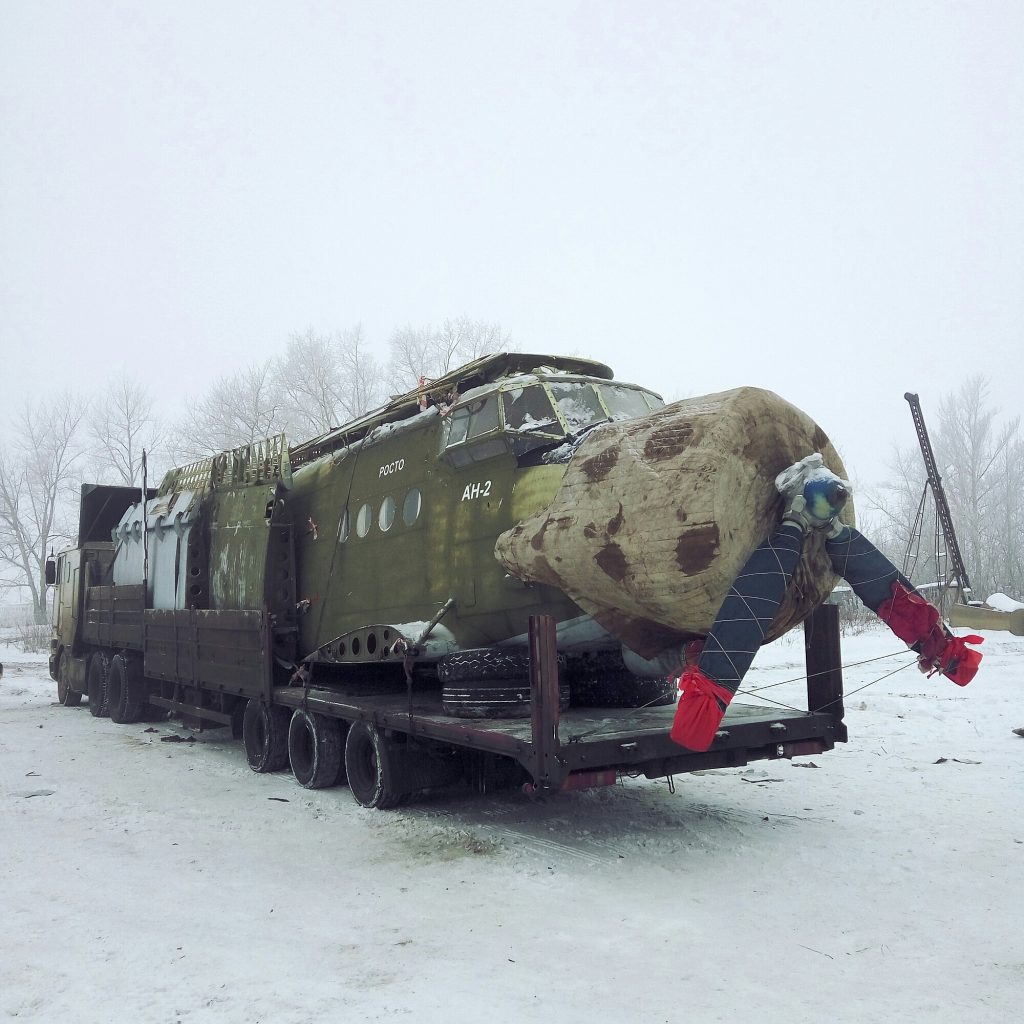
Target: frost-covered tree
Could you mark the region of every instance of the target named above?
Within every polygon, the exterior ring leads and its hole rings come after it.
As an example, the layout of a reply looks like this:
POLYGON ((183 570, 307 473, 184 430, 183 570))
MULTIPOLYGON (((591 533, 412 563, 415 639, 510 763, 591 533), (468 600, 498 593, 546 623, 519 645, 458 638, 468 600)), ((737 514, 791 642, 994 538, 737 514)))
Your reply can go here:
POLYGON ((90 443, 88 473, 92 482, 113 483, 133 486, 141 484, 142 451, 146 450, 150 483, 155 475, 155 463, 163 458, 164 427, 156 411, 151 393, 144 384, 123 373, 104 388, 102 396, 95 400, 87 416, 87 432, 90 443))
MULTIPOLYGON (((955 392, 941 398, 936 419, 928 428, 962 556, 976 597, 983 598, 996 590, 1019 595, 1024 592, 1024 494, 1018 484, 1024 473, 1024 441, 1020 433, 1020 417, 1002 421, 998 410, 990 406, 988 384, 984 377, 972 376, 955 392)), ((891 478, 875 504, 883 519, 882 545, 899 565, 910 541, 925 482, 925 469, 918 447, 896 450, 890 465, 891 478)), ((924 513, 921 550, 914 575, 915 583, 936 580, 934 552, 934 510, 929 493, 924 513)))
POLYGON ((260 364, 254 364, 233 374, 219 378, 203 396, 196 400, 174 430, 172 439, 175 461, 180 464, 261 440, 280 432, 286 427, 284 413, 286 400, 275 377, 273 363, 269 360, 260 364))
POLYGON ((0 452, 0 584, 5 588, 27 587, 30 593, 37 622, 45 622, 47 617, 47 594, 45 586, 45 563, 50 548, 63 546, 74 541, 74 511, 77 506, 79 467, 85 448, 83 433, 86 404, 68 391, 41 402, 27 402, 13 424, 11 441, 0 452))
POLYGON ((514 349, 509 335, 497 324, 462 316, 444 321, 440 328, 407 326, 396 330, 390 340, 390 384, 394 392, 403 393, 417 387, 421 377, 436 379, 463 364, 484 355, 514 349))
POLYGON ((346 421, 364 414, 380 402, 384 396, 382 372, 377 362, 366 349, 361 324, 332 334, 319 334, 312 328, 292 335, 284 355, 275 363, 274 375, 284 399, 283 417, 291 440, 302 440, 322 434, 346 421))

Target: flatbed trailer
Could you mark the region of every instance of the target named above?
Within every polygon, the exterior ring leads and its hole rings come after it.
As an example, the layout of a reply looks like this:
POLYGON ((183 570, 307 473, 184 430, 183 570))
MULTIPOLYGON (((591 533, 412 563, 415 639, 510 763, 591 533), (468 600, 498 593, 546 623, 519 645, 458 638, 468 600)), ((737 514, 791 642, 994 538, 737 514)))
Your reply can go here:
MULTIPOLYGON (((250 765, 257 771, 277 770, 290 761, 300 783, 312 784, 294 762, 304 756, 292 749, 291 721, 299 711, 313 732, 330 722, 339 735, 338 768, 333 777, 321 771, 316 787, 346 778, 356 800, 367 806, 387 808, 415 793, 467 778, 483 784, 492 779, 516 779, 530 792, 557 792, 614 784, 621 774, 660 778, 693 771, 744 765, 753 761, 819 754, 846 740, 838 607, 822 604, 804 623, 808 710, 731 704, 711 747, 703 752, 685 750, 669 738, 675 706, 631 708, 572 707, 560 711, 555 619, 547 615, 531 616, 529 634, 531 718, 467 718, 445 714, 437 682, 409 678, 407 686, 369 688, 355 679, 349 686, 335 677, 329 684, 279 685, 273 669, 269 618, 260 611, 162 611, 142 608, 142 587, 84 587, 80 645, 64 663, 51 666, 56 678, 64 670, 81 680, 97 654, 123 659, 125 691, 134 677, 141 705, 178 714, 187 725, 202 728, 230 726, 244 740, 250 765)), ((318 736, 307 752, 324 745, 318 736)), ((104 698, 89 692, 93 704, 104 698)))
POLYGON ((440 694, 431 691, 369 695, 322 687, 274 687, 272 697, 276 704, 371 725, 395 742, 395 748, 421 741, 506 758, 516 762, 530 779, 525 786, 532 791, 563 791, 615 783, 619 773, 642 775, 654 779, 692 771, 744 765, 752 761, 818 754, 846 741, 837 607, 825 604, 805 623, 808 711, 737 704, 730 707, 712 746, 707 752, 686 751, 669 738, 675 706, 640 708, 573 708, 560 712, 553 621, 545 615, 532 618, 530 633, 532 718, 528 719, 487 719, 470 722, 440 712, 440 694))

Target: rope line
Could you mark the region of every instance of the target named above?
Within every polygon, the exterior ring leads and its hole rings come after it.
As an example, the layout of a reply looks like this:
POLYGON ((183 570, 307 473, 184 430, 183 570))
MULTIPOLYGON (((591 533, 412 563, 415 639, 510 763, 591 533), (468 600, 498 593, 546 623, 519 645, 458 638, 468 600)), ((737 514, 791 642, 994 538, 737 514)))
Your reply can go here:
MULTIPOLYGON (((917 664, 914 659, 848 692, 812 712, 792 705, 763 696, 758 699, 765 704, 751 703, 733 700, 733 706, 756 708, 770 704, 775 707, 805 715, 819 713, 849 697, 917 664)), ((810 679, 816 676, 826 674, 830 670, 823 670, 764 685, 751 690, 741 690, 740 695, 751 695, 778 686, 810 679)), ((842 666, 845 669, 850 669, 895 657, 908 653, 907 651, 896 651, 842 666)), ((588 737, 617 729, 617 725, 600 727, 580 733, 574 733, 569 738, 569 742, 577 742, 588 737)), ((659 697, 633 709, 637 711, 647 709, 659 697)))

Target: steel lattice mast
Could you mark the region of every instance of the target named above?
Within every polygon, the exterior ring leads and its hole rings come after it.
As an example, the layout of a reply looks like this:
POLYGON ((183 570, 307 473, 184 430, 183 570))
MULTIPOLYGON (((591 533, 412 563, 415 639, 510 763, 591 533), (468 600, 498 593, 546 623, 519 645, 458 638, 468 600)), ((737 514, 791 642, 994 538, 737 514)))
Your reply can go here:
POLYGON ((927 474, 926 490, 930 485, 935 500, 937 515, 946 545, 947 557, 951 560, 959 589, 963 592, 970 591, 970 584, 958 544, 947 500, 944 491, 926 426, 918 395, 907 392, 904 396, 909 403, 927 474))

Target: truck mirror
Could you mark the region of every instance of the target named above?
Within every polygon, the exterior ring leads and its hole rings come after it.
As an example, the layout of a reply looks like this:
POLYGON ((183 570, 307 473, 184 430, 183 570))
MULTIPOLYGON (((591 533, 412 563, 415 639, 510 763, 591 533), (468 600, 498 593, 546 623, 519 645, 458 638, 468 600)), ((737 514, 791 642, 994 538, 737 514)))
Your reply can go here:
POLYGON ((56 561, 52 558, 48 558, 45 564, 45 582, 47 586, 53 586, 56 582, 56 561))

